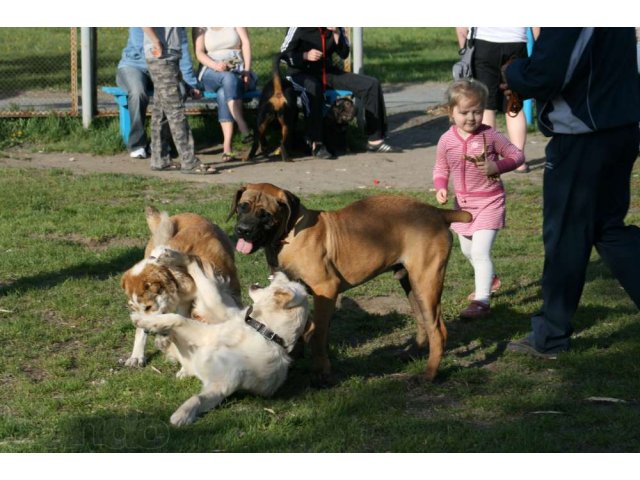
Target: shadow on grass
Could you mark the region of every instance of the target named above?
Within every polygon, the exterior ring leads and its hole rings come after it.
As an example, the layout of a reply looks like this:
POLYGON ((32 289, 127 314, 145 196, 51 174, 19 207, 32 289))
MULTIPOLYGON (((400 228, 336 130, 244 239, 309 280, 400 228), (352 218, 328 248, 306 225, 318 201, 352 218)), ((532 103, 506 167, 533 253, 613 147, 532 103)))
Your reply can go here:
POLYGON ((39 290, 45 290, 55 286, 71 278, 75 279, 82 278, 90 278, 100 280, 104 280, 116 275, 120 275, 143 257, 144 250, 141 248, 132 248, 107 262, 87 262, 74 265, 58 271, 49 272, 27 277, 20 278, 9 284, 0 287, 0 296, 6 295, 17 291, 21 292, 34 289, 39 290))

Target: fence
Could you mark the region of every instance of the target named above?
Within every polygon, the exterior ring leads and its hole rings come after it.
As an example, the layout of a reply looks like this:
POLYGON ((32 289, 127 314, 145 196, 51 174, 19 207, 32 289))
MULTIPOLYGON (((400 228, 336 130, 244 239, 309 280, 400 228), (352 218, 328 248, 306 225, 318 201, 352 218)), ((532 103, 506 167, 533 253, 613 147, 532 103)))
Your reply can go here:
MULTIPOLYGON (((79 28, 14 28, 0 28, 0 117, 40 116, 53 115, 78 115, 81 107, 80 84, 80 37, 79 28)), ((117 107, 112 97, 102 92, 99 87, 106 85, 115 85, 116 68, 128 35, 127 28, 96 28, 96 52, 97 106, 99 115, 117 115, 117 107)), ((278 50, 286 32, 286 28, 250 28, 253 63, 252 68, 263 82, 270 76, 271 63, 270 59, 278 50)), ((197 108, 208 108, 208 104, 202 103, 197 108)))

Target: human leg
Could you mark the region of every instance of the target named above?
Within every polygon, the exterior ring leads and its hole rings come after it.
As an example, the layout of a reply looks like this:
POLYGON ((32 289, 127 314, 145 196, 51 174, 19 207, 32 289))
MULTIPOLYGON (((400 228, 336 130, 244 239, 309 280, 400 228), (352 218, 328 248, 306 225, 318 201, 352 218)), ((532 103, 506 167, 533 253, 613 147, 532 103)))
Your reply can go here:
MULTIPOLYGON (((527 134, 527 127, 526 120, 523 109, 514 117, 508 114, 505 116, 506 120, 506 126, 508 135, 511 142, 514 145, 519 149, 524 152, 527 134)), ((516 172, 525 173, 529 171, 529 167, 525 162, 515 170, 516 172)))
POLYGON ((586 271, 594 239, 596 196, 599 180, 602 175, 602 154, 597 133, 582 135, 558 135, 552 138, 546 149, 547 162, 544 174, 543 197, 543 238, 545 253, 542 281, 543 304, 540 311, 532 317, 533 344, 538 351, 550 353, 568 350, 573 329, 571 322, 579 303, 585 280, 586 271))
POLYGON ((640 133, 636 125, 632 125, 602 133, 606 138, 609 151, 605 167, 606 175, 601 175, 596 214, 596 224, 595 245, 598 252, 638 308, 640 308, 640 229, 634 225, 624 225, 624 219, 628 211, 630 200, 630 181, 632 169, 637 156, 640 133))
POLYGON ((194 144, 192 134, 184 110, 184 103, 179 89, 180 75, 178 60, 174 58, 148 60, 148 65, 154 84, 154 109, 157 102, 166 116, 174 143, 181 158, 182 169, 189 170, 195 167, 198 163, 194 151, 194 144))
POLYGON ((139 149, 146 149, 148 141, 145 130, 145 123, 146 113, 149 102, 149 96, 153 87, 149 73, 133 67, 123 67, 117 69, 116 82, 118 86, 127 92, 127 98, 130 121, 130 132, 127 146, 129 151, 133 152, 139 149))
POLYGON ((488 304, 490 303, 491 288, 494 275, 494 269, 491 254, 492 247, 498 232, 497 230, 480 230, 473 233, 471 244, 471 260, 474 268, 475 288, 475 300, 488 304))

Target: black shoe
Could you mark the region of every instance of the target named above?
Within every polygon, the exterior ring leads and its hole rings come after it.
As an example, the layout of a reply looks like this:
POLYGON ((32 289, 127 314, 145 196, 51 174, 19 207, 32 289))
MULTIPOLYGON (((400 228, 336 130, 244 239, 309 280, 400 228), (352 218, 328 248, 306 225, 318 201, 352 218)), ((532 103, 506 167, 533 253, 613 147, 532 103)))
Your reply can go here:
POLYGON ((533 338, 533 334, 529 334, 528 336, 521 339, 512 341, 507 344, 506 349, 508 351, 526 354, 532 356, 543 359, 553 360, 557 359, 558 352, 553 353, 549 353, 541 352, 536 349, 534 345, 533 338))
POLYGON ((403 151, 400 147, 396 147, 388 144, 384 141, 380 142, 382 143, 377 144, 373 144, 370 142, 367 143, 367 150, 371 152, 380 153, 400 153, 403 151))
POLYGON ((312 153, 314 157, 322 159, 335 159, 336 157, 331 154, 326 148, 323 144, 317 143, 312 153))

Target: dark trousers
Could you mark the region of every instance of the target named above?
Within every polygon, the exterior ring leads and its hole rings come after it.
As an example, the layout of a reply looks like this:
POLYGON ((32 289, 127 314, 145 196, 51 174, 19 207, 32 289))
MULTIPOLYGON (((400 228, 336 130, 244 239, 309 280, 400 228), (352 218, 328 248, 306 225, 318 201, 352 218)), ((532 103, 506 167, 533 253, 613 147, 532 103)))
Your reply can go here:
POLYGON ((543 307, 531 320, 536 348, 541 351, 552 352, 567 350, 572 332, 571 320, 577 308, 584 287, 586 270, 593 246, 640 310, 640 229, 636 226, 623 224, 630 204, 630 176, 638 151, 640 133, 637 124, 582 135, 555 135, 546 148, 547 161, 544 174, 543 201, 543 236, 545 256, 542 284, 543 307))
MULTIPOLYGON (((381 86, 378 80, 369 76, 345 72, 327 72, 327 89, 350 90, 361 103, 365 112, 365 131, 371 141, 385 138, 387 129, 386 110, 381 86)), ((322 122, 324 106, 324 99, 321 79, 313 75, 301 74, 292 75, 293 80, 305 88, 310 104, 310 112, 308 120, 307 133, 310 141, 322 142, 322 122)))

